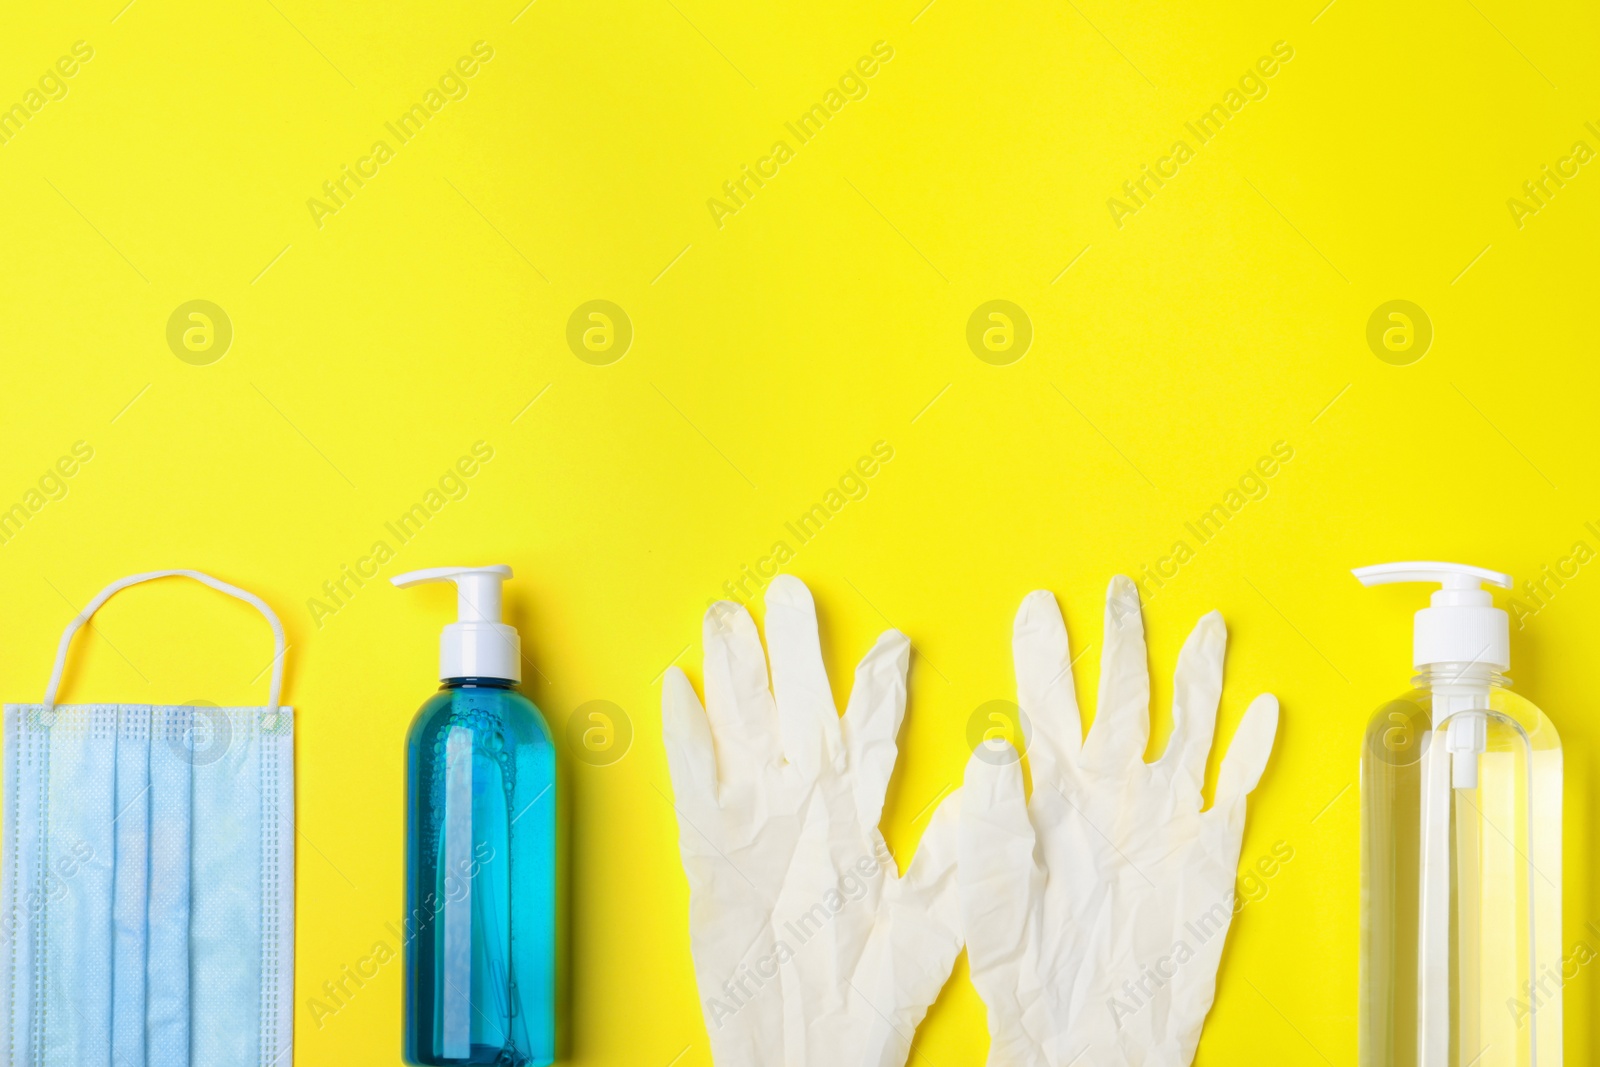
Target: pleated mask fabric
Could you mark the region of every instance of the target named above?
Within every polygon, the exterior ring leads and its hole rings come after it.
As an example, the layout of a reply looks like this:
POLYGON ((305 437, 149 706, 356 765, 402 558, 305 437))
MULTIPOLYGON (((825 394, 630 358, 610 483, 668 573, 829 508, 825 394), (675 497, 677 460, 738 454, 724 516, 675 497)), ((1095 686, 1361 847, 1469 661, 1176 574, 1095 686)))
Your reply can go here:
POLYGON ((67 627, 44 703, 4 706, 5 778, 3 862, 0 866, 0 963, 6 1002, 0 1016, 0 1067, 73 1067, 94 1063, 128 1067, 203 1067, 288 1065, 292 1055, 293 906, 293 712, 279 704, 284 642, 279 620, 260 598, 198 572, 182 570, 135 575, 109 586, 67 627), (110 595, 130 585, 166 576, 187 576, 250 603, 267 618, 276 639, 269 703, 262 707, 120 704, 61 705, 54 702, 73 634, 110 595))

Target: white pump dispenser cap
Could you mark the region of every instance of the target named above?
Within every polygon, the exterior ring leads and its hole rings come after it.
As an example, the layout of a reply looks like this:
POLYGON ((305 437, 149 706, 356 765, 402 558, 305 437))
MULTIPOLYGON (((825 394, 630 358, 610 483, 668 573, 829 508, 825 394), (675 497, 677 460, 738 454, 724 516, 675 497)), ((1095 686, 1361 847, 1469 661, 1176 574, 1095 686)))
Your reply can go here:
POLYGON ((1358 568, 1351 572, 1366 586, 1410 582, 1439 583, 1442 587, 1431 595, 1430 606, 1415 613, 1413 666, 1419 669, 1440 663, 1476 663, 1504 673, 1509 667, 1509 620, 1506 612, 1493 606, 1491 595, 1480 583, 1511 589, 1513 582, 1509 575, 1477 567, 1441 562, 1402 562, 1358 568))
POLYGON ((443 567, 418 570, 395 576, 391 580, 395 586, 404 588, 427 582, 454 581, 458 592, 458 621, 444 627, 440 642, 440 678, 492 678, 520 682, 520 639, 516 629, 502 622, 502 582, 513 575, 509 565, 482 567, 443 567))

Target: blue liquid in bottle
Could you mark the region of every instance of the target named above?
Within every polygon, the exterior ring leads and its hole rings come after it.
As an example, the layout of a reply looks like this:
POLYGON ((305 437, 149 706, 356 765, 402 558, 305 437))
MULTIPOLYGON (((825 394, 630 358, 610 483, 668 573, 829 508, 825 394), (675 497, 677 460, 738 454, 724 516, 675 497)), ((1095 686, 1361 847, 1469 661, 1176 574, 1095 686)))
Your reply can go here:
POLYGON ((557 1015, 557 805, 555 748, 540 712, 507 679, 452 677, 419 710, 408 733, 407 750, 406 908, 404 954, 403 1053, 408 1064, 549 1065, 555 1060, 557 1015))

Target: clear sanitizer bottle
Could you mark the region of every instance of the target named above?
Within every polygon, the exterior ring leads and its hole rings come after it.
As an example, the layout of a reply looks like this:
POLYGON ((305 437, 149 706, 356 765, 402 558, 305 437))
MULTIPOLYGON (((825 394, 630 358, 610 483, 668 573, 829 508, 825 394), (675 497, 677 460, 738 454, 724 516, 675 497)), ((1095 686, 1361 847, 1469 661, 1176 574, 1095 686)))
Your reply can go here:
POLYGON ((458 621, 444 628, 441 643, 441 688, 418 710, 407 739, 406 886, 403 963, 403 1058, 418 1065, 549 1065, 555 1060, 558 948, 556 755, 549 730, 537 708, 516 689, 521 676, 519 634, 501 621, 501 583, 512 575, 509 566, 422 569, 392 578, 397 587, 437 581, 454 581, 458 592, 458 621))
POLYGON ((1424 581, 1442 586, 1414 619, 1414 689, 1377 710, 1366 733, 1361 765, 1361 915, 1359 1061, 1362 1067, 1556 1067, 1562 1063, 1562 750, 1554 725, 1537 707, 1508 689, 1509 623, 1482 583, 1510 589, 1509 576, 1479 568, 1432 561, 1366 567, 1353 572, 1366 585, 1424 581))

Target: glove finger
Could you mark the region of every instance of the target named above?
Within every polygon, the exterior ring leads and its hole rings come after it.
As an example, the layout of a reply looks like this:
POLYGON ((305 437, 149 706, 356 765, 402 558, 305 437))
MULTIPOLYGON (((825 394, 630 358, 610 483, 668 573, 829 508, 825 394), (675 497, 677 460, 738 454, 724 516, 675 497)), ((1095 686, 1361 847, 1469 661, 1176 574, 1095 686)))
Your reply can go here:
POLYGON ((766 610, 765 625, 770 656, 773 687, 785 756, 809 779, 814 779, 824 765, 832 767, 842 754, 838 713, 822 659, 814 601, 808 588, 798 578, 782 574, 771 581, 765 595, 766 610))
POLYGON ((957 862, 960 825, 960 790, 949 795, 936 809, 906 875, 887 888, 878 921, 874 924, 853 989, 873 1010, 861 1013, 870 1023, 860 1063, 877 1067, 903 1067, 917 1028, 948 979, 962 944, 957 862))
POLYGON ((910 643, 898 630, 885 631, 857 667, 855 680, 841 724, 849 771, 861 827, 870 829, 878 825, 888 783, 897 758, 897 738, 905 712, 910 643))
POLYGON ((1035 837, 1024 794, 1020 761, 992 762, 980 750, 968 762, 962 791, 958 837, 958 874, 961 914, 974 977, 1022 947, 1030 903, 1041 876, 1034 861, 1035 837))
POLYGON ((1279 703, 1273 694, 1262 694, 1251 703, 1235 732, 1221 766, 1213 809, 1228 812, 1243 805, 1246 796, 1253 791, 1264 771, 1274 745, 1279 716, 1279 703))
POLYGON ((1150 728, 1149 705, 1150 688, 1146 641, 1137 588, 1128 577, 1120 575, 1113 578, 1107 590, 1104 624, 1104 639, 1096 713, 1084 746, 1084 761, 1107 771, 1119 770, 1142 758, 1148 741, 1150 728))
POLYGON ((721 600, 707 609, 702 630, 705 655, 704 679, 707 715, 714 739, 719 781, 723 786, 756 779, 781 758, 776 711, 768 688, 766 659, 753 621, 743 605, 721 600))
POLYGON ((676 806, 691 813, 715 807, 717 798, 715 754, 708 720, 693 687, 682 670, 673 665, 665 674, 663 690, 663 737, 676 806))
POLYGON ((1174 729, 1161 762, 1169 766, 1176 782, 1187 792, 1191 791, 1197 809, 1201 801, 1206 765, 1213 739, 1216 716, 1221 694, 1227 628, 1220 614, 1214 611, 1201 618, 1187 639, 1180 653, 1175 677, 1173 711, 1174 729))
POLYGON ((921 905, 916 910, 938 919, 954 938, 950 958, 951 963, 962 941, 956 907, 954 878, 957 868, 963 791, 958 788, 945 797, 935 810, 906 874, 901 880, 901 894, 907 902, 921 905))
POLYGON ((1031 732, 1028 751, 1034 774, 1043 780, 1058 781, 1061 769, 1073 763, 1082 744, 1081 724, 1073 686, 1068 637, 1062 614, 1052 593, 1045 589, 1029 593, 1020 604, 1014 623, 1013 648, 1019 705, 1031 732))

